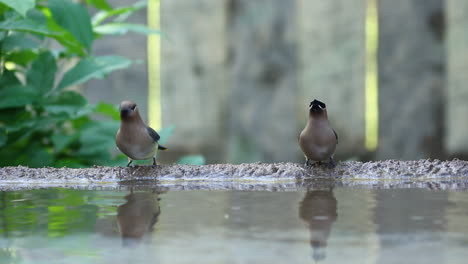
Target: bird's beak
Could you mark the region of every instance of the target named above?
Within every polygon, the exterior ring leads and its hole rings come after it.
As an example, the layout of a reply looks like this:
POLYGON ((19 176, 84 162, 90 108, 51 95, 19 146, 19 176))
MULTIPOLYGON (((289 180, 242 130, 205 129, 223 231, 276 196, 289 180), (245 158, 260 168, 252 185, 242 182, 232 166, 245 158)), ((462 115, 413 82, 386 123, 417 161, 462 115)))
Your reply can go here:
POLYGON ((122 108, 120 111, 120 116, 123 117, 129 117, 133 114, 134 110, 133 110, 130 108, 125 107, 127 108, 122 108))

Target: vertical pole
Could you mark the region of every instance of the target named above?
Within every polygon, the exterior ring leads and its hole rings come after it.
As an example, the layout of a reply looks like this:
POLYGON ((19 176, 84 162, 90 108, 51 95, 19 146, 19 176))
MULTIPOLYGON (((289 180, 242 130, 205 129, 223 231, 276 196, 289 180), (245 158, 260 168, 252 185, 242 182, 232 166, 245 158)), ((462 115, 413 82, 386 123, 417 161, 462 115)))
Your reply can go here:
MULTIPOLYGON (((148 92, 148 115, 149 125, 156 130, 160 130, 162 126, 161 99, 160 65, 160 35, 150 34, 148 37, 148 43, 147 47, 148 55, 148 81, 149 85, 148 92)), ((147 16, 149 29, 160 29, 160 0, 148 0, 148 12, 147 16)))
POLYGON ((378 102, 378 71, 377 58, 378 36, 378 23, 377 0, 368 0, 366 10, 366 37, 366 69, 365 92, 365 146, 368 151, 375 151, 378 146, 378 119, 379 115, 378 102))

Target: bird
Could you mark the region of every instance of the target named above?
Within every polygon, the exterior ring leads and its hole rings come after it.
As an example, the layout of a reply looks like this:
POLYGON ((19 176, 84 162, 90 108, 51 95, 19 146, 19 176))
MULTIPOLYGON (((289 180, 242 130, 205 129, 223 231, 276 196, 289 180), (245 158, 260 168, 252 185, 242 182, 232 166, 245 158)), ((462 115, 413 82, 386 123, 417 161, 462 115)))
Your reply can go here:
POLYGON ((155 130, 145 124, 140 116, 137 105, 134 102, 125 100, 121 102, 119 109, 120 111, 120 127, 117 132, 116 137, 116 144, 119 150, 127 156, 129 161, 127 165, 128 168, 133 161, 134 160, 142 160, 153 159, 153 166, 157 166, 156 159, 157 150, 166 150, 167 148, 157 143, 159 142, 160 136, 155 130))
POLYGON ((161 212, 159 204, 160 199, 157 192, 132 192, 126 196, 125 195, 126 203, 119 206, 117 210, 117 220, 120 233, 122 237, 123 246, 134 246, 139 243, 139 242, 146 233, 150 233, 153 229, 158 219, 161 212))
POLYGON ((336 166, 333 157, 338 141, 338 136, 335 130, 331 126, 328 117, 325 103, 315 99, 309 104, 309 115, 307 124, 300 134, 298 139, 300 147, 306 158, 305 167, 310 166, 310 161, 317 161, 319 164, 323 161, 328 161, 328 167, 333 168, 336 166))
POLYGON ((333 223, 335 222, 338 216, 337 211, 337 202, 332 189, 323 189, 321 190, 312 190, 307 192, 299 205, 299 216, 306 224, 310 232, 310 245, 312 249, 312 258, 317 262, 324 259, 326 255, 325 249, 327 245, 328 238, 329 238, 333 223))

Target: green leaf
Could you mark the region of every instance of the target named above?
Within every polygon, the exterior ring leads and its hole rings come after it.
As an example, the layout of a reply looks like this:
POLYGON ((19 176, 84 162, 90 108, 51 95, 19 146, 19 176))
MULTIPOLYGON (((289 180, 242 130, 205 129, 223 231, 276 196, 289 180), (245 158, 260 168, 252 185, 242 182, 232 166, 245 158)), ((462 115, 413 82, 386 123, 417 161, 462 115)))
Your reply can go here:
POLYGON ((127 20, 127 18, 136 12, 144 8, 148 5, 148 1, 146 0, 142 0, 140 1, 139 1, 130 6, 132 8, 130 11, 126 11, 118 15, 114 20, 114 22, 123 22, 127 20))
POLYGON ((174 130, 176 126, 175 125, 171 125, 171 126, 164 128, 157 133, 161 136, 160 137, 159 144, 165 144, 173 133, 174 130))
POLYGON ((20 107, 16 108, 0 109, 0 123, 5 126, 9 126, 19 123, 17 122, 22 122, 22 120, 31 118, 31 113, 26 110, 25 107, 20 107))
POLYGON ((50 166, 52 163, 54 158, 51 153, 44 148, 45 147, 39 144, 40 143, 33 142, 32 144, 28 145, 26 149, 21 153, 23 154, 20 159, 20 160, 24 160, 20 164, 25 165, 31 167, 39 167, 50 166))
POLYGON ((115 143, 115 136, 117 131, 119 127, 119 122, 113 121, 99 121, 91 124, 83 128, 79 139, 81 147, 78 153, 81 155, 93 155, 103 153, 110 153, 110 149, 111 150, 116 148, 115 143))
POLYGON ((27 84, 32 87, 36 87, 39 92, 44 94, 52 89, 54 84, 55 76, 57 69, 55 58, 49 50, 40 54, 33 62, 26 76, 27 84))
POLYGON ((0 16, 2 16, 9 10, 11 9, 6 5, 2 3, 0 3, 0 16))
POLYGON ((50 16, 50 11, 44 7, 38 6, 38 7, 29 11, 28 12, 26 17, 33 20, 34 21, 40 22, 42 24, 46 24, 46 14, 49 14, 50 16))
POLYGON ((54 156, 48 151, 44 148, 39 148, 41 149, 36 149, 32 151, 31 150, 31 154, 27 155, 27 157, 29 161, 26 166, 33 167, 44 167, 51 166, 54 160, 54 156))
POLYGON ((27 144, 27 142, 31 137, 34 132, 34 130, 30 129, 24 129, 16 131, 14 131, 10 130, 7 126, 7 131, 8 137, 6 145, 6 147, 14 146, 16 147, 20 147, 25 144, 27 144))
POLYGON ((84 46, 69 32, 56 23, 51 14, 49 9, 42 9, 44 10, 40 13, 44 15, 45 22, 49 31, 54 33, 49 36, 56 40, 64 47, 68 49, 67 52, 72 55, 75 53, 82 56, 86 55, 84 46))
POLYGON ((0 128, 0 147, 2 147, 6 144, 7 140, 7 136, 6 131, 4 128, 0 128))
POLYGON ((26 19, 13 20, 11 19, 0 22, 0 30, 16 31, 33 33, 47 36, 51 36, 54 32, 49 31, 47 27, 46 23, 41 23, 40 21, 34 20, 30 18, 24 18, 26 19))
POLYGON ((55 39, 65 47, 69 48, 69 50, 77 53, 83 55, 83 46, 74 38, 72 34, 61 27, 54 21, 48 9, 43 8, 42 11, 34 9, 28 12, 27 18, 20 18, 17 14, 10 15, 6 21, 0 22, 0 30, 6 30, 31 33, 37 35, 50 37, 55 39))
POLYGON ((93 26, 97 26, 103 22, 107 19, 113 16, 121 16, 119 17, 118 17, 116 22, 121 22, 125 20, 128 16, 139 10, 147 5, 147 1, 140 1, 130 6, 121 7, 106 11, 101 11, 97 13, 93 16, 92 21, 93 26))
POLYGON ((64 167, 73 168, 81 168, 86 167, 85 164, 82 163, 81 160, 74 158, 62 158, 64 159, 57 160, 53 165, 53 167, 60 168, 64 167))
POLYGON ((68 31, 85 47, 88 52, 90 52, 93 40, 93 34, 90 17, 87 10, 80 4, 72 2, 71 0, 49 0, 49 8, 52 13, 53 18, 57 23, 59 25, 68 31))
POLYGON ((63 78, 58 85, 57 88, 59 90, 72 85, 76 85, 84 82, 92 78, 103 78, 107 74, 118 69, 126 68, 131 65, 131 61, 125 58, 118 56, 102 56, 104 57, 99 57, 83 59, 74 67, 67 72, 65 74, 63 78))
POLYGON ((87 116, 81 116, 72 120, 71 121, 72 126, 73 128, 78 130, 82 130, 82 128, 86 127, 89 123, 91 119, 87 116))
POLYGON ((77 135, 68 135, 60 133, 56 133, 51 136, 51 140, 54 146, 55 152, 58 153, 62 152, 67 146, 75 140, 77 139, 77 135))
POLYGON ((11 34, 4 39, 2 48, 3 52, 8 52, 16 50, 25 49, 36 49, 40 46, 39 45, 36 41, 31 38, 26 34, 22 33, 13 33, 15 34, 11 34))
POLYGON ((87 3, 94 6, 98 9, 105 10, 112 10, 112 8, 106 0, 86 0, 87 3))
POLYGON ((35 6, 35 0, 0 0, 0 2, 5 4, 13 9, 19 13, 23 16, 26 16, 26 13, 27 11, 35 6))
POLYGON ((161 31, 157 30, 151 29, 143 25, 138 24, 126 23, 108 23, 106 24, 94 27, 94 31, 99 34, 112 35, 120 35, 125 34, 129 31, 145 34, 156 34, 161 35, 161 31))
POLYGON ((101 102, 96 105, 95 112, 96 113, 102 114, 110 117, 114 120, 118 121, 120 118, 120 114, 116 106, 111 104, 103 103, 105 102, 101 102))
POLYGON ((5 57, 5 61, 13 62, 16 64, 21 65, 26 67, 29 63, 37 57, 37 53, 32 50, 26 50, 22 49, 20 50, 8 53, 5 57))
POLYGON ((94 106, 87 104, 87 105, 80 107, 80 108, 72 118, 75 119, 81 118, 82 117, 86 117, 94 113, 94 106))
POLYGON ((3 74, 0 79, 0 87, 12 86, 21 85, 20 81, 18 79, 13 71, 5 70, 4 70, 3 74))
POLYGON ((22 120, 6 127, 7 128, 9 132, 16 132, 22 130, 27 129, 31 131, 43 130, 44 128, 48 128, 52 127, 58 123, 61 122, 69 120, 69 117, 65 116, 66 115, 62 115, 60 116, 43 116, 37 117, 37 116, 27 119, 22 120))
POLYGON ((55 115, 56 114, 64 113, 71 117, 76 116, 79 111, 87 104, 87 100, 80 94, 76 92, 72 91, 65 91, 58 94, 60 95, 47 98, 47 100, 43 102, 45 110, 51 114, 55 115))
POLYGON ((16 85, 14 86, 10 86, 0 89, 0 109, 24 106, 30 104, 34 102, 39 98, 37 90, 27 86, 16 85))
POLYGON ((205 158, 201 155, 189 155, 181 157, 177 163, 180 164, 184 164, 199 165, 203 165, 206 163, 205 158))

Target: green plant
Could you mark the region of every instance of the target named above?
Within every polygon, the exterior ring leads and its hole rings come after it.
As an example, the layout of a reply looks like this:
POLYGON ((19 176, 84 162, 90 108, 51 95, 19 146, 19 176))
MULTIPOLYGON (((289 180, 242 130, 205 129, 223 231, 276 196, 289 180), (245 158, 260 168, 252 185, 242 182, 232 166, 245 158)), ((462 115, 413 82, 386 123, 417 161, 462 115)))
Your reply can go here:
POLYGON ((93 78, 102 78, 113 71, 131 66, 131 60, 118 56, 93 56, 92 47, 94 40, 108 34, 123 34, 129 31, 144 33, 159 33, 142 25, 124 23, 129 15, 145 6, 146 0, 127 7, 113 8, 104 0, 86 0, 84 5, 70 0, 0 0, 0 166, 13 165, 27 165, 33 167, 50 166, 59 167, 63 166, 78 167, 94 165, 113 165, 125 163, 123 155, 115 154, 114 136, 118 126, 118 112, 113 105, 103 103, 92 105, 72 87, 93 78), (86 7, 94 7, 98 11, 91 17, 86 7), (94 115, 104 115, 104 120, 95 121, 94 115))

